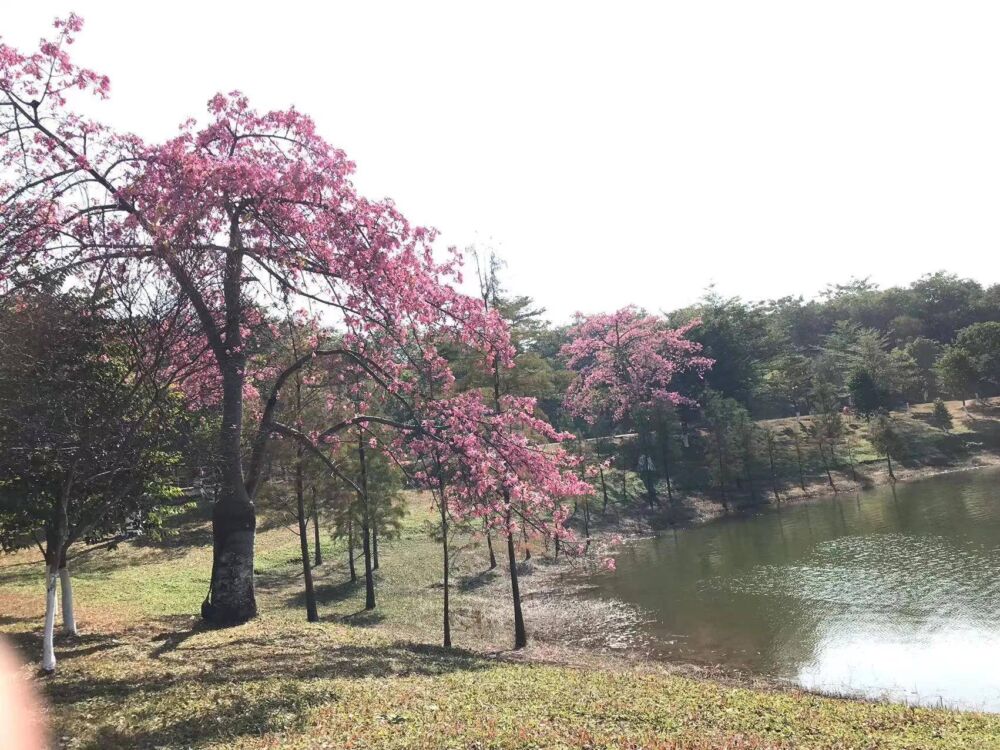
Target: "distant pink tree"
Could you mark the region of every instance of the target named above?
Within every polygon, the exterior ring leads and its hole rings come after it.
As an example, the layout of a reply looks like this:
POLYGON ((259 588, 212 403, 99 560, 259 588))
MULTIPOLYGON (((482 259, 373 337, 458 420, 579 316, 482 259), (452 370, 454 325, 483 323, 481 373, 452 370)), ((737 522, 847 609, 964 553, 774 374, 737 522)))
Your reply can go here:
MULTIPOLYGON (((591 424, 604 417, 617 427, 638 428, 642 436, 647 427, 646 422, 660 410, 694 402, 675 388, 675 378, 682 373, 693 372, 702 377, 714 361, 701 355, 701 345, 686 336, 699 322, 693 321, 679 328, 670 328, 663 319, 630 306, 612 313, 587 316, 578 315, 569 331, 569 341, 561 349, 567 367, 578 374, 566 391, 565 406, 569 413, 591 424)), ((655 486, 648 482, 651 503, 655 498, 655 486)))

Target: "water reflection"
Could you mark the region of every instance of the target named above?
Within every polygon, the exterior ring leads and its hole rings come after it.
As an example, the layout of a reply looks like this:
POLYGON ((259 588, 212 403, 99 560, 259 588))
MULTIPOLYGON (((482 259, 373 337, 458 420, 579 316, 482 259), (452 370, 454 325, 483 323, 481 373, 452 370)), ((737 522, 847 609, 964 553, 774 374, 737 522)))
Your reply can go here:
POLYGON ((651 616, 646 628, 654 651, 671 658, 732 666, 791 680, 814 689, 892 697, 897 700, 1000 710, 1000 531, 999 472, 994 470, 949 475, 835 500, 763 512, 741 519, 732 519, 635 545, 619 555, 617 572, 597 579, 600 592, 640 606, 651 616))

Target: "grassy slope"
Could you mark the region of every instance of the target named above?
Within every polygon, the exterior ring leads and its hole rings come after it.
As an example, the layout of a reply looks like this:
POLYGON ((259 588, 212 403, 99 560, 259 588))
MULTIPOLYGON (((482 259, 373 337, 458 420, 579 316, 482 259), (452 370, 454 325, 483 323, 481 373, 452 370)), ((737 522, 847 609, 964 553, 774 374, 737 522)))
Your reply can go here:
MULTIPOLYGON (((902 481, 945 471, 997 463, 1000 452, 1000 399, 994 398, 981 405, 970 402, 967 412, 959 401, 945 402, 953 422, 947 431, 931 424, 932 404, 914 404, 910 410, 893 412, 893 426, 901 438, 902 453, 893 457, 894 474, 902 481)), ((831 491, 816 445, 803 436, 798 424, 810 425, 811 417, 805 416, 800 419, 788 418, 759 421, 758 425, 771 431, 776 437, 776 461, 779 491, 783 502, 813 497, 831 491), (800 433, 800 443, 803 459, 805 490, 800 489, 793 433, 800 433)), ((850 416, 843 419, 844 434, 834 447, 831 473, 838 491, 852 491, 890 482, 885 457, 875 451, 868 439, 868 425, 858 417, 850 416)), ((703 474, 696 477, 702 483, 686 489, 677 521, 703 520, 720 514, 719 495, 713 480, 710 488, 704 485, 706 478, 703 474)), ((759 444, 755 461, 755 487, 758 502, 762 497, 770 502, 772 491, 767 455, 759 444)), ((735 477, 731 476, 728 489, 730 500, 737 505, 753 503, 744 477, 742 492, 732 486, 735 477)), ((661 481, 661 494, 666 490, 661 481)))
MULTIPOLYGON (((904 474, 907 467, 944 466, 966 460, 981 448, 994 449, 1000 444, 1000 399, 990 399, 987 406, 978 406, 969 401, 969 411, 964 410, 960 401, 944 402, 952 419, 952 426, 945 431, 931 424, 933 404, 914 404, 909 411, 897 411, 892 413, 895 429, 900 433, 905 454, 894 459, 904 474)), ((867 438, 868 429, 864 421, 856 417, 845 417, 844 422, 845 436, 836 447, 836 467, 845 479, 849 474, 848 442, 861 471, 883 472, 884 457, 873 449, 867 438)), ((770 428, 779 434, 779 449, 783 451, 789 465, 794 450, 791 439, 786 435, 797 426, 794 418, 764 420, 758 424, 770 428)), ((821 468, 813 455, 809 467, 816 473, 821 468)), ((808 424, 812 418, 803 416, 801 422, 808 424)), ((802 443, 811 450, 812 446, 802 443)))
MULTIPOLYGON (((188 522, 174 542, 89 550, 75 563, 81 638, 58 643, 59 673, 43 681, 55 735, 63 746, 77 748, 195 747, 260 748, 528 747, 797 748, 1000 748, 1000 717, 838 700, 799 693, 756 690, 678 676, 651 668, 639 671, 615 665, 581 668, 510 660, 509 654, 494 652, 509 638, 505 581, 482 576, 484 549, 471 544, 460 553, 455 642, 477 651, 447 651, 431 645, 439 629, 438 547, 426 536, 424 525, 430 518, 425 501, 414 499, 401 539, 385 544, 379 580, 380 605, 374 615, 363 613, 363 590, 347 583, 342 549, 330 547, 319 577, 323 623, 303 623, 296 536, 280 525, 261 531, 258 546, 260 618, 244 626, 221 630, 202 630, 194 616, 207 586, 210 553, 205 523, 188 522)), ((42 589, 37 554, 28 551, 0 559, 0 627, 32 661, 39 659, 42 589)), ((529 626, 543 619, 528 598, 529 626)), ((537 658, 545 651, 535 644, 528 651, 537 658)))

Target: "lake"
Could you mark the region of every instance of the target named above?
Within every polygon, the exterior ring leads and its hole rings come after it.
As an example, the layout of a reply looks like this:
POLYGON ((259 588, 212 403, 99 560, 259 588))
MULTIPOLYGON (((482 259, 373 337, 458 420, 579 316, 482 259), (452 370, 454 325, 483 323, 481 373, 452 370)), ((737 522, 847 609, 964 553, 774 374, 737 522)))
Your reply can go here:
POLYGON ((900 485, 733 517, 632 544, 617 553, 617 571, 594 578, 598 594, 637 606, 643 613, 642 631, 652 655, 673 660, 730 667, 788 681, 811 689, 923 704, 1000 711, 1000 471, 991 469, 948 474, 900 485))

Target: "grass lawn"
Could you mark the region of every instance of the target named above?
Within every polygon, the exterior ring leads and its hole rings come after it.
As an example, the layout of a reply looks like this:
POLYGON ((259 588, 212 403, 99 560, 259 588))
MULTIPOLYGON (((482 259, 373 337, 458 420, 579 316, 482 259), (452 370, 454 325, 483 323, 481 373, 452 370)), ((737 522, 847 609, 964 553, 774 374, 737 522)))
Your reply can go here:
MULTIPOLYGON (((383 543, 378 581, 379 607, 371 614, 363 611, 363 587, 348 583, 343 549, 331 544, 318 575, 322 623, 304 623, 296 534, 264 513, 258 544, 259 617, 245 626, 205 630, 194 616, 207 589, 210 560, 208 525, 189 518, 177 537, 161 543, 126 543, 115 549, 80 549, 73 565, 81 637, 57 641, 58 673, 37 679, 50 705, 50 719, 56 745, 69 748, 576 748, 1000 748, 1000 717, 825 698, 799 692, 758 689, 680 676, 658 667, 638 668, 608 659, 584 667, 553 663, 542 636, 521 657, 505 651, 510 635, 506 581, 499 573, 485 574, 486 549, 472 540, 460 541, 456 575, 454 638, 460 649, 448 651, 437 646, 440 623, 439 549, 426 531, 431 515, 425 499, 413 495, 401 538, 383 543)), ((41 567, 36 550, 0 557, 0 630, 34 663, 40 656, 43 592, 41 567)), ((533 608, 531 591, 553 580, 525 575, 527 623, 538 632, 549 611, 533 608)))

